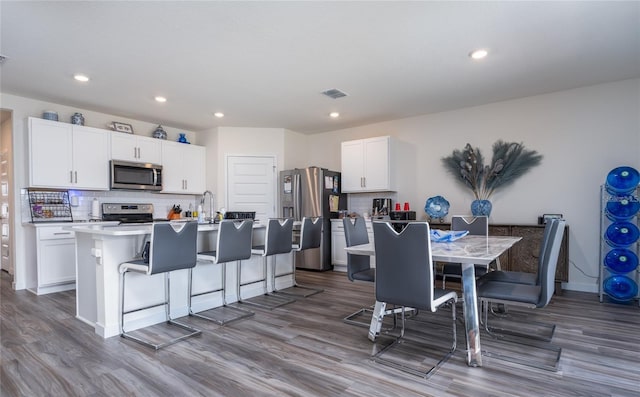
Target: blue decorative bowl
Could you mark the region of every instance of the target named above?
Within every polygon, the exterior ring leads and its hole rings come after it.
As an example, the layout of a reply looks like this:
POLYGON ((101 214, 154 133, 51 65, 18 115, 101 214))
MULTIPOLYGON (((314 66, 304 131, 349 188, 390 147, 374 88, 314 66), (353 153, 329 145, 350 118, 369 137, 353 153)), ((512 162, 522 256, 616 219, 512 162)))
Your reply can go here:
POLYGON ((640 236, 640 231, 636 225, 630 222, 623 221, 621 222, 614 222, 608 227, 605 233, 605 240, 611 247, 618 248, 618 247, 623 248, 628 246, 636 242, 640 236))
POLYGON ((635 216, 640 209, 640 201, 633 195, 615 195, 610 198, 606 205, 605 212, 608 218, 613 221, 625 220, 629 220, 635 216))
POLYGON ((604 292, 613 299, 622 302, 632 300, 638 293, 638 285, 629 277, 621 275, 614 275, 604 280, 603 285, 604 292))
POLYGON ((613 249, 607 253, 603 261, 605 266, 612 272, 618 274, 622 274, 630 272, 636 269, 638 265, 638 258, 636 254, 632 251, 627 249, 613 249))
POLYGON ((612 194, 629 193, 636 189, 640 181, 640 173, 634 168, 627 166, 622 166, 613 169, 608 174, 606 178, 606 190, 612 194))
POLYGON ((435 196, 427 199, 425 206, 425 211, 430 218, 441 218, 445 217, 448 213, 450 207, 450 203, 442 196, 435 196))

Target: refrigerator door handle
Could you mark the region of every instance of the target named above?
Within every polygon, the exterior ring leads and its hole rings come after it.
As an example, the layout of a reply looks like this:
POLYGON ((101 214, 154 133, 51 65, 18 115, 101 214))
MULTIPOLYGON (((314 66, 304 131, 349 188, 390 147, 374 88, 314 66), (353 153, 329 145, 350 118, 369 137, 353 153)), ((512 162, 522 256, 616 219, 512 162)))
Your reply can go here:
POLYGON ((302 198, 301 185, 300 181, 302 176, 298 173, 293 173, 293 184, 292 188, 294 205, 293 208, 294 214, 293 212, 293 217, 295 221, 301 221, 301 214, 302 198))

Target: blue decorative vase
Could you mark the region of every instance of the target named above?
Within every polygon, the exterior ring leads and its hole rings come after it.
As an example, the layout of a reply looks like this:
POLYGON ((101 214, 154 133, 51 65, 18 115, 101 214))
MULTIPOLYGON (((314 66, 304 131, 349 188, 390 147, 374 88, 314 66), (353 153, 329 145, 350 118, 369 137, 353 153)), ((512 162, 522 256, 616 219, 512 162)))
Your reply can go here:
POLYGON ((189 143, 186 138, 185 133, 179 133, 179 137, 177 141, 177 142, 184 143, 189 143))
POLYGON ((471 211, 474 216, 485 216, 489 217, 492 210, 492 205, 491 201, 487 200, 479 200, 477 199, 471 202, 471 211))

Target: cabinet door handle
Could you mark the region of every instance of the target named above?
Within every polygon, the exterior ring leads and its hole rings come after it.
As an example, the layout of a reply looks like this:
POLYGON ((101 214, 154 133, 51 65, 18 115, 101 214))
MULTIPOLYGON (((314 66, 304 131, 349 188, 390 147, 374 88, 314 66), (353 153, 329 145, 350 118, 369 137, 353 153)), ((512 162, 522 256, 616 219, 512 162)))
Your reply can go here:
POLYGON ((188 181, 186 180, 184 180, 184 189, 187 190, 188 190, 188 181))
POLYGON ((70 170, 70 183, 73 183, 73 172, 74 171, 70 170))
POLYGON ((137 158, 140 159, 141 157, 141 150, 138 146, 137 151, 137 158))
POLYGON ((78 180, 77 175, 77 171, 74 171, 75 179, 75 183, 77 183, 77 178, 78 180))
POLYGON ((69 235, 72 233, 70 232, 55 232, 52 234, 57 235, 69 235))

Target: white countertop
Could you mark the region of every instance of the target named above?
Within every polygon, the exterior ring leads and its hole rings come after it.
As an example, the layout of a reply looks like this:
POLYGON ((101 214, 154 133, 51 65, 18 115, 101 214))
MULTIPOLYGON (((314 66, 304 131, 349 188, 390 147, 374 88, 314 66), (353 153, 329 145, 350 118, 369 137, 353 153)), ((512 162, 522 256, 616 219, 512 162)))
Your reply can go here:
MULTIPOLYGON (((152 229, 152 224, 129 224, 107 223, 102 223, 98 224, 90 223, 73 224, 67 223, 64 229, 73 231, 77 233, 85 233, 108 236, 129 236, 150 234, 152 229)), ((209 231, 213 231, 218 230, 218 224, 203 223, 198 225, 198 232, 209 231)), ((264 225, 254 223, 253 228, 264 228, 264 225)), ((169 222, 172 223, 183 223, 180 221, 175 222, 169 222)))

